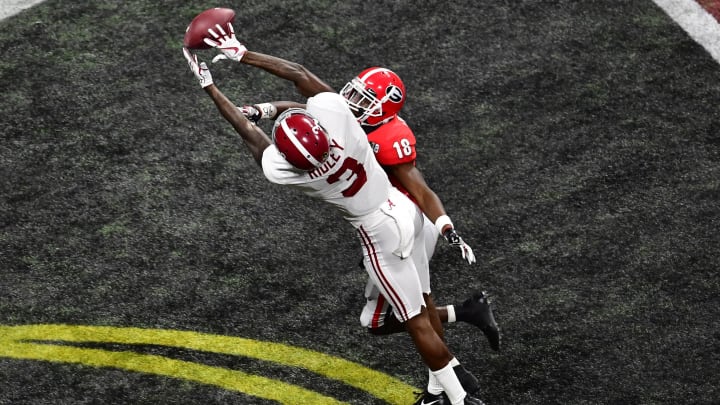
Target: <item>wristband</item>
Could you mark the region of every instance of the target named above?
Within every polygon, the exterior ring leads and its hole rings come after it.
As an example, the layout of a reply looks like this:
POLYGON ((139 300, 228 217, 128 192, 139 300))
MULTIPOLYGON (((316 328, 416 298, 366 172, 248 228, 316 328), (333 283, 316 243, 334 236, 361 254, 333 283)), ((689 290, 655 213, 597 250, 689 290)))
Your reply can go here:
POLYGON ((441 216, 437 218, 435 222, 435 226, 438 231, 440 235, 443 235, 443 228, 448 225, 452 228, 453 228, 453 224, 451 220, 448 215, 441 215, 441 216))
POLYGON ((274 119, 277 114, 277 108, 271 103, 262 103, 254 105, 260 113, 260 119, 274 119))
POLYGON ((451 323, 456 322, 457 318, 455 310, 454 305, 451 304, 446 306, 447 316, 448 314, 448 321, 446 322, 451 323))

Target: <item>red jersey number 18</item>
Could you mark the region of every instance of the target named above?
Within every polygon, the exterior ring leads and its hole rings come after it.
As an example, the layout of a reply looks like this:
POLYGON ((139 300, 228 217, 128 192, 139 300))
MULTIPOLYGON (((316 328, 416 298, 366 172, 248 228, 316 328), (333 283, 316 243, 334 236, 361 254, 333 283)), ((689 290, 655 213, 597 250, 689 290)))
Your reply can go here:
POLYGON ((393 147, 394 147, 398 155, 398 158, 402 158, 406 156, 410 156, 412 153, 412 149, 409 141, 405 137, 398 142, 397 141, 393 143, 393 147))

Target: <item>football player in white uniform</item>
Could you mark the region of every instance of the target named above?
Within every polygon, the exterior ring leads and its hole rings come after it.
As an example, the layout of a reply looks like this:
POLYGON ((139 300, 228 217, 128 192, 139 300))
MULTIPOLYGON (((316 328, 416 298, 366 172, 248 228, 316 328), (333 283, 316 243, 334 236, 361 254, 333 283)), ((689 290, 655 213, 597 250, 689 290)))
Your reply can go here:
MULTIPOLYGON (((500 346, 500 332, 485 292, 477 292, 460 304, 436 306, 431 294, 429 262, 434 253, 439 233, 453 246, 458 247, 464 259, 471 264, 476 260, 470 247, 458 234, 448 216, 439 197, 426 183, 422 174, 415 164, 415 137, 411 129, 398 114, 405 102, 405 87, 398 75, 388 69, 380 67, 372 67, 364 70, 346 84, 339 93, 343 96, 366 133, 377 160, 387 173, 392 185, 408 196, 423 211, 425 218, 423 232, 425 236, 424 249, 413 249, 413 258, 420 274, 425 300, 433 325, 440 336, 444 337, 442 323, 465 322, 476 326, 485 334, 492 349, 498 351, 500 346)), ((294 83, 300 94, 310 97, 321 92, 335 92, 332 88, 302 65, 273 56, 247 50, 235 37, 232 24, 227 24, 227 33, 222 26, 208 31, 211 38, 205 38, 205 44, 218 48, 238 50, 229 57, 224 53, 217 55, 212 62, 227 59, 258 67, 294 83)), ((375 286, 372 280, 368 280, 365 290, 366 302, 360 317, 361 324, 372 334, 385 335, 404 331, 404 324, 394 316, 392 306, 375 286)), ((289 101, 275 101, 239 107, 244 114, 254 122, 264 119, 273 119, 286 108, 304 108, 305 104, 289 101)), ((466 390, 476 396, 481 386, 476 378, 461 365, 456 365, 455 370, 466 390)), ((434 379, 429 372, 428 385, 416 403, 431 402, 438 397, 439 387, 433 383, 434 379)))
MULTIPOLYGON (((417 268, 410 256, 414 247, 423 243, 421 235, 423 217, 417 206, 402 193, 392 186, 386 174, 375 158, 364 132, 343 98, 336 93, 322 92, 308 99, 305 109, 288 109, 278 116, 272 131, 272 140, 240 111, 216 86, 205 63, 201 63, 188 49, 183 48, 183 52, 193 73, 215 104, 221 114, 236 130, 269 181, 295 188, 310 196, 325 201, 339 209, 345 219, 357 230, 364 256, 364 265, 370 278, 385 297, 391 302, 396 316, 403 323, 421 357, 446 395, 434 403, 467 404, 484 404, 464 390, 453 368, 458 362, 433 327, 423 297, 423 290, 417 268)), ((219 49, 225 57, 237 57, 238 49, 219 49)))

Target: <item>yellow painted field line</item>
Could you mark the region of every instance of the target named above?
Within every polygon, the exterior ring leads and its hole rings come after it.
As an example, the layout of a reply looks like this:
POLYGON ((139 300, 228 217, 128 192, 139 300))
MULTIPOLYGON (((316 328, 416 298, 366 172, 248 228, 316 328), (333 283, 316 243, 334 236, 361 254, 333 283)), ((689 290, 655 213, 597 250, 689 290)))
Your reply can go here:
POLYGON ((346 360, 319 352, 272 342, 266 342, 249 339, 187 331, 99 326, 65 325, 36 325, 0 326, 0 356, 77 363, 94 366, 113 367, 174 377, 210 384, 287 404, 311 403, 315 404, 340 403, 335 400, 290 384, 236 371, 154 356, 128 352, 113 352, 104 350, 79 348, 25 342, 33 340, 47 341, 112 343, 127 344, 148 344, 247 357, 305 369, 360 389, 391 404, 412 404, 414 388, 393 377, 346 360), (307 395, 320 396, 311 400, 307 399, 307 395), (164 365, 159 369, 155 368, 155 363, 164 365), (269 399, 268 395, 282 396, 269 399), (46 355, 52 358, 41 357, 46 355))
POLYGON ((249 395, 276 401, 285 404, 313 404, 334 405, 343 404, 341 402, 306 389, 279 381, 238 371, 215 367, 153 355, 148 355, 131 352, 117 352, 104 350, 26 343, 7 343, 0 346, 0 356, 24 359, 80 364, 96 367, 112 367, 131 371, 172 377, 220 387, 228 390, 239 391, 249 395))

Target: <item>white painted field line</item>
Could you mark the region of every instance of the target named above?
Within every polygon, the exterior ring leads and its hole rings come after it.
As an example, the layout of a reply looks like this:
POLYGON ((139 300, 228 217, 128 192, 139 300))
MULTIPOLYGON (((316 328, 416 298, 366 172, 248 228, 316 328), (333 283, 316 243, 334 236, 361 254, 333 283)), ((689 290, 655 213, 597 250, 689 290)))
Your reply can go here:
POLYGON ((23 10, 41 2, 45 0, 0 0, 0 20, 2 20, 18 13, 23 10))
POLYGON ((704 9, 694 0, 652 0, 661 8, 675 21, 697 42, 705 48, 716 61, 720 63, 720 25, 717 20, 704 9))

